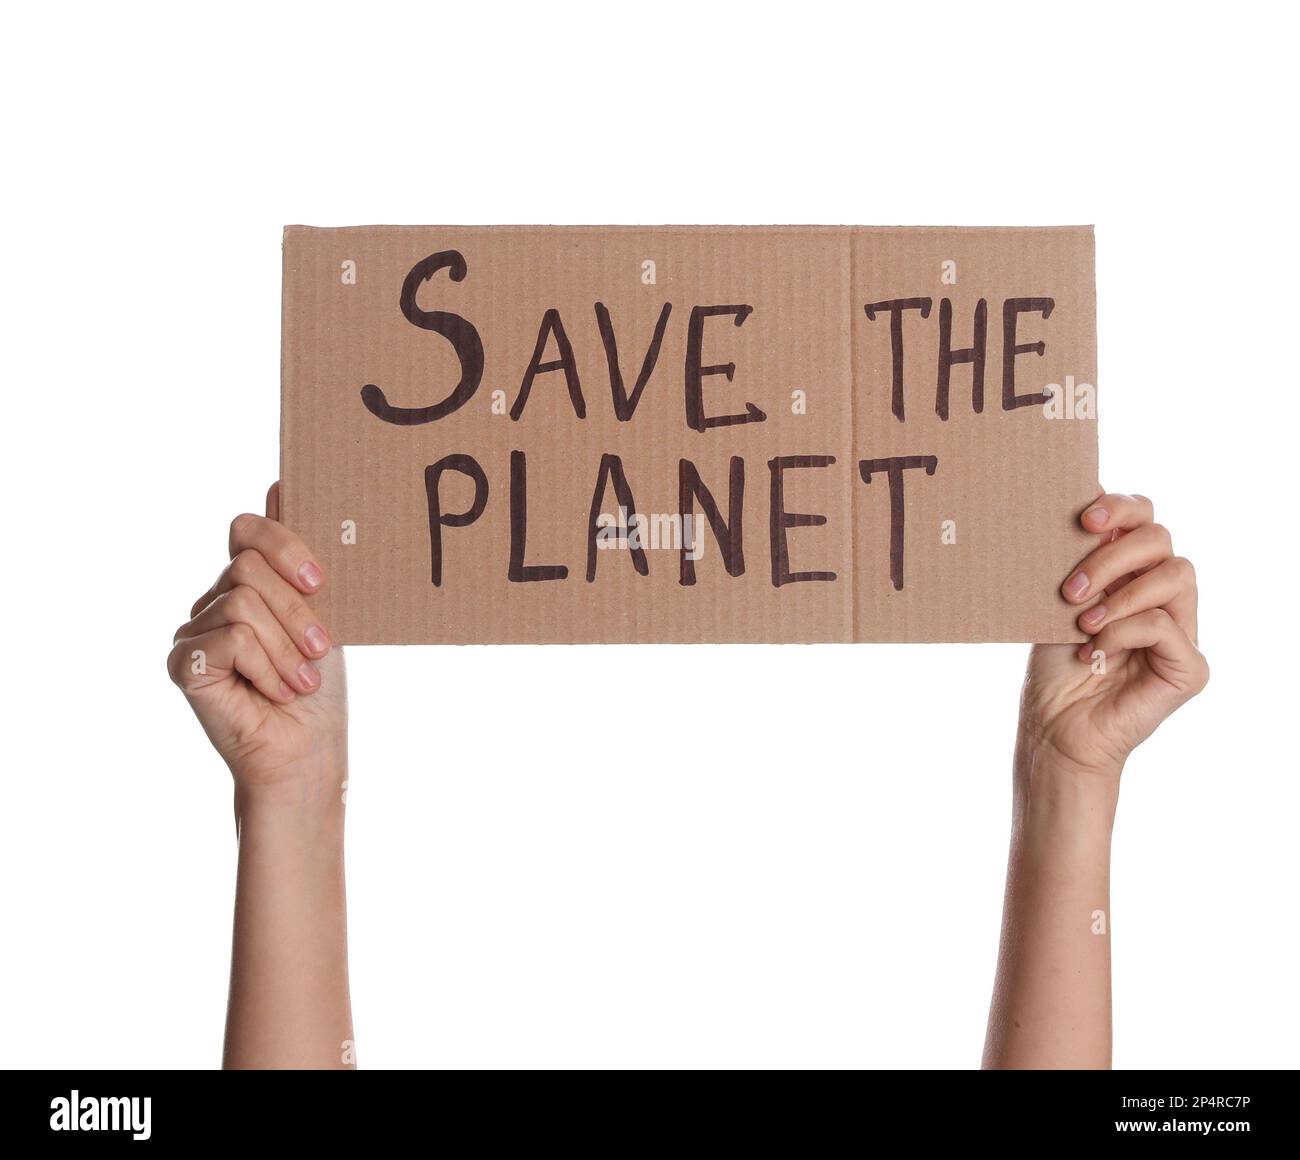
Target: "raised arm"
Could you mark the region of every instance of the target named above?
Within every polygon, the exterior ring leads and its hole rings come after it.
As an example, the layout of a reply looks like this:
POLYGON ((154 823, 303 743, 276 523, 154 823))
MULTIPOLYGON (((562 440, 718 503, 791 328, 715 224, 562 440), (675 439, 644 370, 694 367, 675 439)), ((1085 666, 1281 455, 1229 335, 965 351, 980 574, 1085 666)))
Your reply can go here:
POLYGON ((278 483, 267 496, 267 516, 242 515, 231 524, 230 562, 177 632, 167 667, 233 775, 238 858, 233 951, 223 1066, 231 1068, 343 1068, 355 1066, 347 967, 343 847, 347 760, 347 708, 343 658, 301 597, 320 588, 325 578, 304 543, 279 523, 278 483))
POLYGON ((1169 531, 1154 522, 1152 504, 1142 496, 1104 495, 1081 515, 1082 527, 1100 537, 1099 544, 1064 581, 1062 591, 1070 602, 1083 607, 1077 623, 1091 638, 1082 645, 1034 646, 1023 688, 1013 770, 1012 827, 1000 949, 984 1052, 985 1068, 1108 1068, 1111 1063, 1111 1017, 1109 877, 1111 833, 1123 767, 1129 753, 1171 713, 1205 687, 1209 669, 1197 646, 1197 588, 1191 563, 1173 555, 1169 531))

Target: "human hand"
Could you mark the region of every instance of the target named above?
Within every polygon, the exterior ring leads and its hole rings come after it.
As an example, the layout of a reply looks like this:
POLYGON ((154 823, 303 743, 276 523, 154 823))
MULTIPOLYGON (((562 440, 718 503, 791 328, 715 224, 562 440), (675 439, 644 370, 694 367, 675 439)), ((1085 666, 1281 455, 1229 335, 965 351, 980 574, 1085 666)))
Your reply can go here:
POLYGON ((335 648, 301 595, 318 591, 326 580, 307 547, 279 521, 279 483, 268 491, 266 518, 244 513, 233 520, 229 538, 230 562, 210 589, 193 604, 189 620, 177 630, 167 664, 169 674, 184 693, 210 740, 232 771, 238 792, 262 793, 287 788, 299 795, 313 779, 340 779, 346 766, 346 688, 342 650, 335 648))
POLYGON ((1197 645, 1197 588, 1194 570, 1188 560, 1173 555, 1170 533, 1154 521, 1152 501, 1140 496, 1104 494, 1079 517, 1084 529, 1100 536, 1100 543, 1063 582, 1062 592, 1071 604, 1087 605, 1076 622, 1092 638, 1082 645, 1036 645, 1031 652, 1019 711, 1021 741, 1047 749, 1047 755, 1076 769, 1118 775, 1129 752, 1151 734, 1165 718, 1206 686, 1210 670, 1197 645))

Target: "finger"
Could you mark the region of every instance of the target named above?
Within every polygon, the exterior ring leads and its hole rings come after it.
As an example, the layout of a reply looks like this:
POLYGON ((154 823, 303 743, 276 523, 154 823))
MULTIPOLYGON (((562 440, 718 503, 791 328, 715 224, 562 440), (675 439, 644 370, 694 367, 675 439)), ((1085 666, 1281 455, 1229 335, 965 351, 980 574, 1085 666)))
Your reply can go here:
POLYGON ((245 549, 238 554, 223 571, 214 585, 193 604, 190 615, 194 618, 220 596, 242 585, 252 588, 260 595, 285 631, 306 657, 320 658, 329 651, 331 644, 328 634, 299 592, 280 576, 259 552, 253 549, 245 549))
POLYGON ((1090 660, 1097 651, 1101 652, 1108 666, 1116 664, 1131 650, 1146 649, 1151 671, 1189 697, 1203 689, 1209 677, 1208 664, 1184 631, 1163 608, 1154 608, 1111 623, 1090 641, 1081 646, 1077 654, 1081 660, 1090 660))
POLYGON ((1142 574, 1121 589, 1108 594, 1104 602, 1087 609, 1078 618, 1079 627, 1089 633, 1097 633, 1105 625, 1153 608, 1163 607, 1193 642, 1197 640, 1197 591, 1194 567, 1185 557, 1171 557, 1142 574))
POLYGON ((220 595, 193 619, 177 631, 176 639, 188 638, 232 624, 245 624, 253 630, 263 650, 273 663, 281 678, 299 693, 314 693, 321 683, 319 671, 306 659, 257 590, 247 585, 240 584, 220 595))
POLYGON ((1154 521, 1153 503, 1144 496, 1108 492, 1086 508, 1080 517, 1081 525, 1087 530, 1095 533, 1129 531, 1154 521))
POLYGON ((250 548, 259 552, 284 579, 303 592, 310 593, 319 589, 324 581, 323 573, 302 540, 282 524, 267 518, 245 513, 235 518, 231 525, 229 539, 229 553, 232 559, 242 551, 250 548))
POLYGON ((268 490, 266 498, 266 517, 272 520, 280 521, 280 481, 276 480, 268 490))
POLYGON ((283 681, 248 624, 236 623, 180 641, 174 645, 168 658, 168 671, 174 682, 188 694, 195 692, 232 672, 237 672, 268 699, 278 703, 288 703, 295 698, 294 691, 283 681))
POLYGON ((1067 600, 1078 603, 1103 592, 1107 587, 1131 573, 1143 571, 1172 556, 1172 543, 1169 531, 1160 524, 1144 524, 1112 541, 1103 544, 1088 555, 1062 585, 1062 591, 1067 600))

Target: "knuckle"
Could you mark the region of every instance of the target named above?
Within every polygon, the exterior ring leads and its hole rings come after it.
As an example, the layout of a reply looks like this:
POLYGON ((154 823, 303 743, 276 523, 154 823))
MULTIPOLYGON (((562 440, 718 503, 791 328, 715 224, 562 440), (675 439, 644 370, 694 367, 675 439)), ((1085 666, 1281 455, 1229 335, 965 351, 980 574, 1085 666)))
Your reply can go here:
POLYGON ((229 637, 236 650, 240 652, 246 652, 252 648, 256 641, 256 637, 251 627, 242 621, 238 621, 228 626, 229 637))
POLYGON ((1148 610, 1143 614, 1148 624, 1156 630, 1162 630, 1173 623, 1173 618, 1164 608, 1157 607, 1148 610))
POLYGON ((258 571, 258 564, 261 559, 261 555, 256 549, 244 548, 235 555, 230 564, 230 579, 237 585, 246 585, 251 583, 258 571))
POLYGON ((1151 534, 1160 544, 1170 547, 1172 543, 1172 537, 1170 532, 1164 525, 1157 523, 1150 524, 1152 530, 1151 534))
POLYGON ((232 520, 229 532, 232 545, 236 543, 245 543, 253 534, 260 519, 251 513, 241 513, 232 520))
POLYGON ((166 666, 169 677, 176 686, 184 690, 190 687, 194 682, 190 663, 193 650, 190 642, 186 640, 176 642, 168 654, 166 666))
POLYGON ((228 613, 235 621, 245 621, 255 614, 257 602, 257 596, 253 589, 246 585, 241 584, 232 588, 223 598, 228 613))
POLYGON ((1195 585, 1196 577, 1195 567, 1187 557, 1176 556, 1171 559, 1171 563, 1177 574, 1179 579, 1191 585, 1195 585))

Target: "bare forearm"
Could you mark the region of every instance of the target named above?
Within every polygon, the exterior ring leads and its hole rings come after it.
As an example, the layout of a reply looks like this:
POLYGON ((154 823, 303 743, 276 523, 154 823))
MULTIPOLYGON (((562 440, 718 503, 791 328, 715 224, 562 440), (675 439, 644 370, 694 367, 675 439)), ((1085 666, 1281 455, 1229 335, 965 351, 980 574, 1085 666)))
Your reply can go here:
POLYGON ((1119 784, 1118 769, 1111 776, 1072 769, 1045 755, 1030 742, 1017 747, 1012 830, 1000 950, 984 1055, 985 1068, 1107 1068, 1111 1061, 1111 1017, 1109 879, 1110 841, 1119 784))
POLYGON ((353 1066, 351 1011, 348 990, 343 846, 344 810, 341 787, 346 773, 341 768, 313 781, 321 787, 310 794, 273 795, 237 794, 236 811, 240 837, 230 992, 223 1064, 229 1068, 337 1068, 353 1066))

